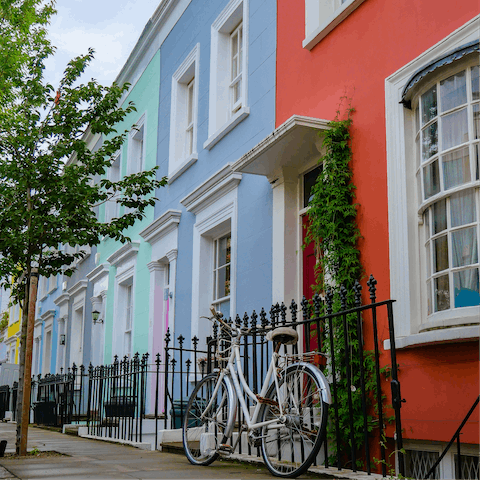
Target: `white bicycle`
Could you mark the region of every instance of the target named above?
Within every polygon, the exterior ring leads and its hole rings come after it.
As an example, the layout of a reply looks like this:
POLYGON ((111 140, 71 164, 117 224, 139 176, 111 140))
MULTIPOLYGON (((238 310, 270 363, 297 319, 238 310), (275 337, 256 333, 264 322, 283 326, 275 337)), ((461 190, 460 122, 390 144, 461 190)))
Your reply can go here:
POLYGON ((317 367, 302 360, 304 355, 291 355, 283 356, 279 354, 281 344, 292 345, 298 341, 298 335, 295 329, 287 327, 279 327, 269 331, 266 338, 277 343, 259 395, 254 394, 247 384, 243 373, 240 352, 240 343, 243 336, 250 334, 253 328, 249 329, 227 324, 222 318, 222 314, 212 309, 212 317, 203 317, 219 322, 221 330, 232 339, 222 352, 217 341, 217 356, 223 366, 204 377, 195 387, 188 402, 183 422, 183 445, 188 460, 195 465, 209 465, 221 455, 233 453, 241 440, 243 431, 247 433, 248 442, 254 447, 260 447, 266 466, 272 474, 282 477, 293 478, 305 472, 315 459, 326 436, 328 405, 332 403, 328 381, 317 367), (239 426, 239 433, 234 441, 233 432, 237 419, 237 398, 244 415, 245 423, 239 426), (251 416, 245 399, 248 395, 254 406, 251 416), (233 445, 227 444, 230 438, 233 445))

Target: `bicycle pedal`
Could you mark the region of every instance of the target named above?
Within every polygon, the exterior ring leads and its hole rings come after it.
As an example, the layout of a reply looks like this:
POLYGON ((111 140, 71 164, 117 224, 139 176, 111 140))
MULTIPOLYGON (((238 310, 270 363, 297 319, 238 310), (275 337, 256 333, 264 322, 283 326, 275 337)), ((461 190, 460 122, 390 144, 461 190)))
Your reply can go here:
POLYGON ((233 453, 233 449, 231 445, 227 444, 220 444, 218 448, 218 453, 221 454, 229 454, 233 453))

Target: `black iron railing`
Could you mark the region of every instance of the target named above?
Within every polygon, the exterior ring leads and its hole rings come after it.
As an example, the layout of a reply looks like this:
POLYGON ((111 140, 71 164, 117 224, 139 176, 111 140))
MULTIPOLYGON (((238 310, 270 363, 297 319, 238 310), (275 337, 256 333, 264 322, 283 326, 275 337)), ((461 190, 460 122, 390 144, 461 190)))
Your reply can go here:
POLYGON ((143 426, 147 396, 148 353, 141 356, 137 353, 131 358, 125 357, 120 361, 116 356, 113 364, 94 367, 90 365, 88 373, 88 402, 87 417, 88 433, 97 436, 101 436, 138 442, 142 442, 143 426))
POLYGON ((72 368, 68 368, 66 373, 54 374, 38 375, 32 379, 32 405, 34 412, 34 422, 38 424, 61 427, 66 424, 77 423, 86 419, 87 411, 86 407, 87 401, 85 380, 86 376, 85 369, 83 365, 79 367, 73 364, 72 368))
MULTIPOLYGON (((299 307, 293 300, 288 308, 284 303, 273 305, 267 313, 265 309, 228 320, 244 327, 254 327, 249 335, 244 337, 241 350, 242 365, 246 380, 254 393, 258 393, 267 370, 273 345, 265 339, 265 332, 280 325, 296 328, 301 340, 296 346, 283 346, 285 355, 314 351, 323 352, 328 351, 328 361, 326 365, 319 364, 319 368, 326 369, 331 385, 333 401, 332 409, 333 427, 329 442, 324 442, 323 451, 318 460, 327 466, 357 470, 357 462, 363 464, 363 469, 370 474, 374 460, 371 450, 372 443, 381 444, 380 463, 383 476, 387 476, 387 459, 384 442, 386 431, 385 393, 390 390, 394 416, 396 445, 398 453, 398 470, 401 475, 405 475, 400 409, 402 402, 397 367, 393 315, 393 300, 376 302, 376 280, 371 276, 368 283, 371 304, 361 305, 361 286, 357 283, 354 288, 354 308, 347 308, 347 297, 349 293, 344 288, 340 288, 340 303, 334 312, 334 301, 332 292, 327 292, 323 300, 317 295, 310 301, 303 299, 299 307), (367 325, 373 339, 369 355, 373 357, 374 368, 367 373, 374 378, 374 389, 367 390, 367 374, 364 370, 363 330, 367 325), (389 359, 379 360, 384 348, 378 330, 379 319, 388 326, 390 345, 389 359), (390 364, 388 380, 382 372, 381 364, 390 364), (340 404, 341 399, 345 399, 348 415, 340 414, 346 405, 340 404), (334 458, 329 454, 328 448, 336 450, 334 458), (359 434, 364 439, 360 448, 358 444, 359 434), (353 373, 357 373, 355 382, 351 381, 353 373), (349 438, 345 438, 344 431, 349 431, 349 438), (340 344, 341 358, 337 358, 340 344), (326 314, 320 315, 322 308, 326 314)), ((171 381, 165 381, 165 404, 179 397, 183 400, 183 396, 198 375, 191 375, 192 354, 185 355, 188 351, 183 348, 184 338, 179 335, 177 348, 166 348, 167 375, 171 375, 171 381), (171 356, 171 350, 181 352, 175 357, 171 356), (177 372, 181 380, 176 382, 173 378, 177 372)), ((214 325, 212 336, 207 339, 206 374, 219 365, 214 353, 218 342, 229 342, 214 325)), ((258 449, 238 442, 239 453, 259 454, 258 449)), ((238 432, 234 433, 240 435, 240 425, 244 422, 242 409, 238 408, 239 415, 238 432)), ((173 408, 171 427, 180 427, 181 422, 174 424, 177 409, 173 408)), ((197 339, 192 339, 192 345, 196 346, 197 339)), ((248 397, 246 406, 250 407, 250 401, 248 397)))
POLYGON ((472 406, 456 431, 448 444, 442 453, 433 465, 432 465, 425 478, 430 478, 435 472, 437 468, 441 461, 445 456, 454 443, 456 442, 457 446, 457 452, 456 459, 457 457, 455 477, 457 479, 462 479, 463 477, 462 463, 461 446, 460 436, 463 428, 478 405, 480 400, 480 396, 478 396, 474 402, 472 406))
MULTIPOLYGON (((283 303, 273 305, 268 312, 264 309, 227 320, 252 329, 250 334, 242 339, 241 359, 246 380, 254 392, 259 393, 274 346, 264 338, 267 331, 278 326, 289 326, 298 330, 300 341, 295 345, 282 347, 285 355, 296 355, 308 352, 320 352, 327 355, 310 356, 326 374, 331 385, 332 399, 329 441, 324 443, 316 464, 357 470, 360 466, 370 475, 374 461, 371 445, 381 445, 379 464, 384 477, 387 473, 387 457, 383 440, 386 436, 386 397, 392 397, 399 474, 405 475, 400 411, 402 402, 397 367, 393 315, 393 300, 376 302, 376 280, 371 276, 368 282, 370 304, 361 305, 361 288, 358 282, 350 293, 342 287, 336 302, 330 290, 323 299, 316 295, 310 302, 304 298, 299 306, 293 300, 288 307, 283 303), (389 351, 386 359, 379 328, 378 323, 388 326, 389 351), (366 355, 371 359, 368 371, 363 368, 366 355), (388 379, 380 367, 390 366, 388 379), (364 331, 368 333, 368 349, 364 344, 364 331)), ((111 365, 71 367, 66 373, 36 378, 32 390, 32 403, 39 413, 43 407, 43 417, 57 425, 68 423, 85 424, 90 435, 140 442, 144 441, 147 427, 151 442, 157 445, 160 422, 165 430, 180 428, 189 395, 198 381, 219 364, 215 354, 217 344, 230 342, 214 325, 212 334, 203 342, 194 336, 188 344, 183 334, 173 340, 170 330, 166 333, 163 351, 157 353, 149 364, 149 354, 136 354, 131 358, 115 359, 111 365), (199 344, 206 345, 206 350, 200 349, 199 344)), ((239 454, 260 455, 259 450, 246 442, 238 442, 239 454)), ((243 412, 239 407, 238 430, 235 434, 241 435, 240 426, 243 421, 243 412)), ((248 408, 252 404, 247 397, 248 408)))

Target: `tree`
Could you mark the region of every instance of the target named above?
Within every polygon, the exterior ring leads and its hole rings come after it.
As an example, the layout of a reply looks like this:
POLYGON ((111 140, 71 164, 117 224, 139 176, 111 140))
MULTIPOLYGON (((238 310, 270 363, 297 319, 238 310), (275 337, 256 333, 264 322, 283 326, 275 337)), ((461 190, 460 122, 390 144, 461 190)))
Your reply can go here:
MULTIPOLYGON (((28 325, 33 326, 36 296, 36 274, 47 277, 60 273, 72 275, 74 260, 83 256, 84 252, 68 253, 61 247, 67 245, 94 246, 105 236, 124 242, 130 241, 124 233, 127 228, 143 217, 146 208, 155 204, 154 189, 166 184, 166 177, 157 181, 155 169, 130 175, 114 183, 104 177, 128 132, 117 132, 116 125, 136 108, 131 102, 121 107, 120 102, 129 85, 104 87, 93 79, 81 84, 81 75, 93 58, 93 50, 70 61, 57 89, 44 80, 45 61, 55 50, 47 36, 48 22, 55 12, 53 3, 46 4, 44 0, 0 0, 0 26, 2 30, 0 47, 0 283, 6 285, 12 278, 17 279, 11 294, 21 303, 23 312, 21 337, 18 412, 24 411, 23 398, 29 398, 31 367, 31 345, 34 338, 27 338, 28 325), (125 207, 126 214, 101 224, 95 212, 97 206, 112 199, 125 207), (85 140, 87 132, 102 135, 103 143, 95 152, 90 151, 85 140)), ((17 453, 23 456, 26 452, 27 415, 17 425, 17 453)))

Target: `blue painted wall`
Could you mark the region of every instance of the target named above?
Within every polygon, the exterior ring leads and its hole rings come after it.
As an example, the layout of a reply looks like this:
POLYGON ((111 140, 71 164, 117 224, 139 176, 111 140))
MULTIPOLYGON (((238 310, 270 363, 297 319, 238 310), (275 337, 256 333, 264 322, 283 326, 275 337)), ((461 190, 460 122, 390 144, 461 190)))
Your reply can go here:
MULTIPOLYGON (((168 175, 172 75, 198 42, 200 47, 198 107, 197 162, 170 185, 157 191, 158 201, 155 208, 155 219, 169 209, 182 210, 179 232, 175 305, 176 337, 181 333, 190 339, 192 280, 192 258, 194 215, 188 211, 178 202, 230 161, 234 162, 256 145, 274 130, 275 112, 276 2, 272 0, 249 1, 248 96, 249 116, 233 129, 210 150, 204 150, 203 145, 208 136, 211 25, 229 2, 225 0, 192 1, 161 47, 161 71, 157 163, 159 167, 159 176, 168 175)), ((235 281, 237 311, 241 316, 246 311, 251 313, 252 309, 271 305, 272 279, 272 189, 265 177, 244 174, 238 189, 238 208, 237 273, 235 281)))

